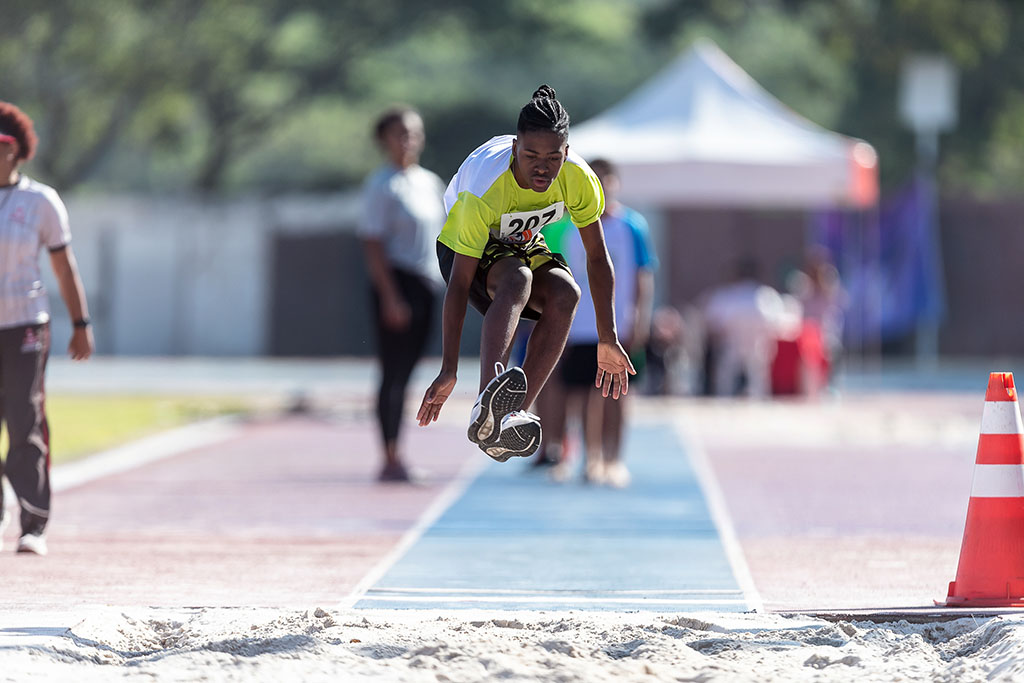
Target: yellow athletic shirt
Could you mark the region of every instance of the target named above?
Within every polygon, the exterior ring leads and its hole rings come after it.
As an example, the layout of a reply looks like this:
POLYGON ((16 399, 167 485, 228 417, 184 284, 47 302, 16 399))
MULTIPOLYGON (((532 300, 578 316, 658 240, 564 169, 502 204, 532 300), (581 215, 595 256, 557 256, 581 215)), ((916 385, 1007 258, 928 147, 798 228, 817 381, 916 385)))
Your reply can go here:
POLYGON ((479 258, 490 238, 507 243, 527 245, 544 239, 540 235, 541 228, 562 218, 566 210, 576 226, 587 226, 596 221, 604 210, 604 196, 599 180, 584 160, 570 148, 568 156, 559 173, 546 191, 542 193, 519 187, 511 169, 514 136, 504 135, 493 138, 476 149, 463 163, 448 185, 444 198, 447 218, 438 239, 457 253, 479 258))

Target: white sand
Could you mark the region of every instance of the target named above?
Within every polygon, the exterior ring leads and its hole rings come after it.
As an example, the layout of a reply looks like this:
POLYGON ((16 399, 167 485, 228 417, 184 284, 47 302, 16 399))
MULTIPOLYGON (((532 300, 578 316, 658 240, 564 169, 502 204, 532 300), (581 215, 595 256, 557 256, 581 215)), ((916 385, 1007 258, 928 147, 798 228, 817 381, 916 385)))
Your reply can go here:
POLYGON ((351 680, 471 682, 482 681, 891 681, 1007 681, 1024 679, 1024 617, 965 618, 928 624, 852 622, 831 622, 813 618, 750 614, 653 615, 649 614, 485 612, 361 611, 313 608, 306 611, 235 609, 104 609, 93 610, 64 634, 59 629, 33 636, 25 626, 46 623, 46 617, 3 615, 3 627, 20 620, 23 629, 0 628, 0 681, 103 681, 133 679, 156 681, 323 681, 351 680))

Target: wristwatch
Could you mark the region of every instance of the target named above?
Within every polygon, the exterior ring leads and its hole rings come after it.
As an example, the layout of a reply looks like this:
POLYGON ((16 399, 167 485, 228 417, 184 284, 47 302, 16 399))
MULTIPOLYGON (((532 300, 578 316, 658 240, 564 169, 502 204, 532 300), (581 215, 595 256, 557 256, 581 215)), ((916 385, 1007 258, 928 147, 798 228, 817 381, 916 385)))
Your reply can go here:
POLYGON ((91 325, 91 320, 88 318, 82 318, 73 321, 73 326, 76 328, 85 328, 91 325))

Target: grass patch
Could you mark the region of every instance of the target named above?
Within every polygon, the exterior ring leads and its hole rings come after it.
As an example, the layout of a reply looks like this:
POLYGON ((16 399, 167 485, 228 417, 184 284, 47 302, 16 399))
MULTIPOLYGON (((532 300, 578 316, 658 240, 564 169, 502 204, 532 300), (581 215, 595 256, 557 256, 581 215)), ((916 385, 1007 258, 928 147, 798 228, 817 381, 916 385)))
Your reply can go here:
MULTIPOLYGON (((48 395, 45 403, 50 430, 51 462, 56 464, 105 450, 148 435, 192 422, 217 416, 247 412, 251 408, 244 399, 237 397, 189 396, 75 395, 48 395)), ((8 439, 6 424, 0 439, 0 452, 6 455, 8 439)))

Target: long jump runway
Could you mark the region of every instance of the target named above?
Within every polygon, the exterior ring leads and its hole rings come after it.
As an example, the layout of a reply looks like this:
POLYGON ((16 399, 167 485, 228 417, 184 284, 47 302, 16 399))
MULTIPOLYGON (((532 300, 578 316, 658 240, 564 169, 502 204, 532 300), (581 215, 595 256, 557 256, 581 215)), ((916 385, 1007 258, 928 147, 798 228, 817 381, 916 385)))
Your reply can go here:
POLYGON ((560 485, 547 479, 542 472, 528 472, 523 461, 487 465, 463 493, 358 600, 356 608, 543 610, 746 611, 757 608, 759 601, 746 580, 741 558, 720 535, 696 471, 677 434, 668 423, 635 423, 627 440, 625 456, 634 478, 631 486, 623 490, 582 485, 577 479, 560 485))

